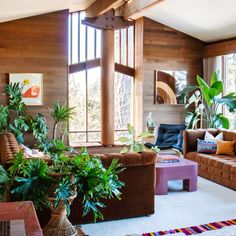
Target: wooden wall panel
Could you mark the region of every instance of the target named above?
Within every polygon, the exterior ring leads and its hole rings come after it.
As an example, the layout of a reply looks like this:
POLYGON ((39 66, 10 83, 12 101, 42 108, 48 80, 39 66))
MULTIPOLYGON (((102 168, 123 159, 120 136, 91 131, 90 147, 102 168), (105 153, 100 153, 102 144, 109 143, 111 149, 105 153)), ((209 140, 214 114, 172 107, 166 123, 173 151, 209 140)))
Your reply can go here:
POLYGON ((0 87, 1 91, 0 98, 0 102, 3 103, 7 100, 3 90, 8 81, 9 73, 43 73, 44 76, 43 81, 43 106, 32 106, 28 107, 31 114, 39 112, 46 116, 48 120, 50 131, 52 128, 52 121, 49 116, 48 111, 48 107, 52 107, 54 102, 59 101, 63 103, 67 102, 68 70, 68 59, 67 55, 68 41, 68 11, 64 10, 47 14, 6 22, 0 24, 0 87))
POLYGON ((147 18, 143 18, 143 25, 144 29, 143 36, 143 109, 143 130, 145 127, 145 122, 148 112, 152 112, 157 124, 162 123, 171 123, 175 124, 184 122, 184 111, 182 105, 153 105, 154 81, 154 70, 187 70, 188 75, 187 79, 189 84, 194 84, 196 81, 196 75, 203 75, 203 64, 202 59, 204 46, 204 42, 196 39, 183 33, 147 18))
POLYGON ((212 57, 229 54, 234 53, 236 53, 236 38, 232 39, 207 44, 204 49, 204 53, 203 57, 205 58, 212 57))

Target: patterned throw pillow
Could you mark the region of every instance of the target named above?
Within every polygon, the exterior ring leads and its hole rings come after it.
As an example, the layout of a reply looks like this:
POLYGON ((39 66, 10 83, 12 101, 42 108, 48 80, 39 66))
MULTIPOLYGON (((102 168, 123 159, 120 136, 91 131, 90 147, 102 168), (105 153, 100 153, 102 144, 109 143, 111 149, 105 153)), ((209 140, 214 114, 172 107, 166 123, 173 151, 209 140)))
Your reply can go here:
POLYGON ((211 154, 215 154, 217 149, 217 142, 216 140, 208 141, 198 139, 197 150, 198 153, 204 153, 211 154))

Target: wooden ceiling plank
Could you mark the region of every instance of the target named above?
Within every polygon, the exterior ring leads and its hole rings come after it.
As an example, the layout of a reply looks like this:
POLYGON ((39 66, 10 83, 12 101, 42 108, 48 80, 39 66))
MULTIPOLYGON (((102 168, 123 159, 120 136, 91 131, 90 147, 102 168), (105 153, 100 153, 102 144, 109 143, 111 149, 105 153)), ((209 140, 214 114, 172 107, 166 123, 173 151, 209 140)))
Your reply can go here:
POLYGON ((87 17, 97 17, 95 16, 101 15, 112 9, 115 9, 119 7, 125 3, 125 0, 96 0, 92 5, 85 10, 86 16, 87 17))
POLYGON ((117 11, 117 13, 121 16, 122 16, 126 19, 137 19, 143 11, 148 9, 148 8, 152 7, 157 4, 158 4, 165 0, 130 0, 132 1, 128 1, 120 7, 117 11))

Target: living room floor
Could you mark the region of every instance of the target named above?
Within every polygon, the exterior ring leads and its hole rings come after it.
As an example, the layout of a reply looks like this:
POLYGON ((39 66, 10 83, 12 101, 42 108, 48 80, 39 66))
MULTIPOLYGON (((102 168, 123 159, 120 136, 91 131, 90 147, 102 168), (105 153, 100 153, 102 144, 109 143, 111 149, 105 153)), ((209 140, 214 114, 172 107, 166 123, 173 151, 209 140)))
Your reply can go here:
POLYGON ((155 214, 145 217, 140 217, 129 219, 105 222, 94 224, 87 224, 82 226, 83 230, 90 236, 124 236, 130 234, 137 234, 151 232, 156 232, 160 230, 165 230, 183 227, 187 227, 212 222, 231 219, 236 219, 236 191, 224 187, 215 183, 199 177, 198 180, 198 191, 194 192, 188 192, 181 190, 182 186, 182 181, 171 181, 169 184, 169 191, 168 195, 158 196, 155 197, 155 214))

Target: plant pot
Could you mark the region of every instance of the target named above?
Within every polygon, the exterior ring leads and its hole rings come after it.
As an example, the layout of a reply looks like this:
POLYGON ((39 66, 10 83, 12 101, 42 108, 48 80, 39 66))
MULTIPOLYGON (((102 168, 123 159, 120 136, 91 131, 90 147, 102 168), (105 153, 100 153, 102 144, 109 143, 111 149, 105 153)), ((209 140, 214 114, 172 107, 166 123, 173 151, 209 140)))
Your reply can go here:
MULTIPOLYGON (((51 217, 49 221, 45 227, 43 228, 43 232, 44 236, 85 236, 84 232, 82 231, 80 227, 74 227, 70 222, 67 217, 66 208, 66 206, 63 200, 60 201, 58 207, 56 208, 55 209, 54 204, 56 199, 52 197, 48 199, 50 200, 51 217)), ((70 203, 70 205, 76 196, 76 195, 73 196, 67 199, 70 203)))

